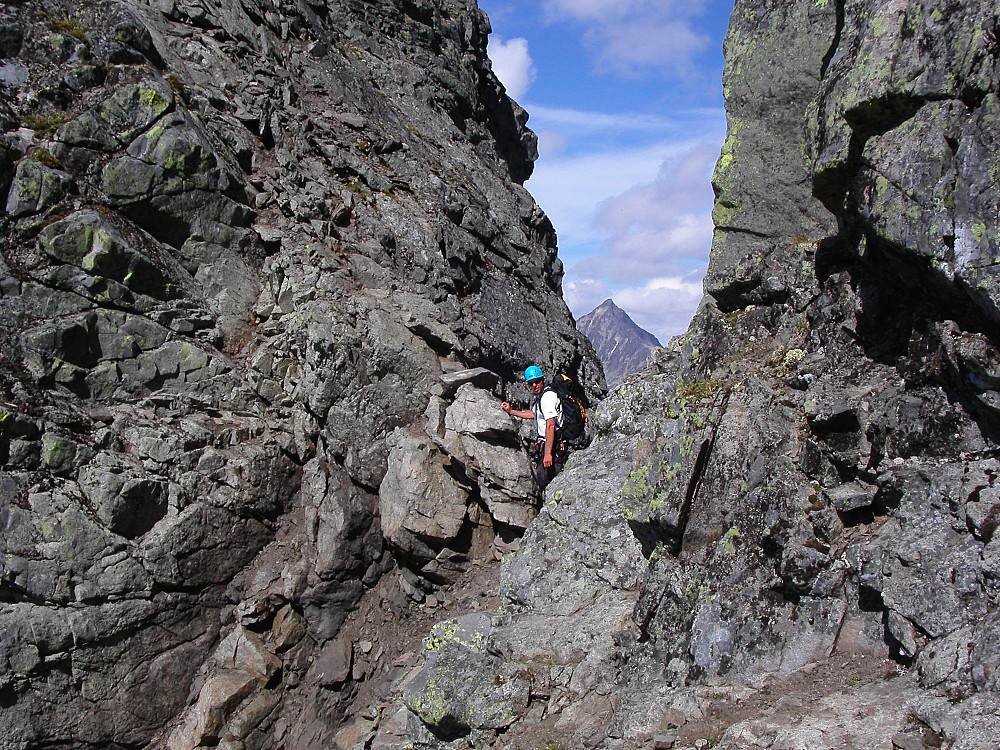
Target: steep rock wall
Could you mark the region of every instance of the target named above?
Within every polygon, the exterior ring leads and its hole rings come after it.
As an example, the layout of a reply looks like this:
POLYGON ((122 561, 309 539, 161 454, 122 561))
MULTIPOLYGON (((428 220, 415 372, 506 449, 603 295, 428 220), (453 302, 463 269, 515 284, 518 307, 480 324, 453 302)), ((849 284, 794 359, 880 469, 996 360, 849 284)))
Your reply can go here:
POLYGON ((716 171, 716 231, 703 306, 691 329, 661 366, 674 386, 667 421, 626 397, 615 407, 655 417, 642 433, 650 451, 634 461, 638 482, 627 502, 634 528, 665 553, 655 560, 636 611, 643 638, 689 682, 748 681, 763 672, 787 672, 833 654, 890 655, 929 692, 909 705, 922 730, 963 747, 988 747, 997 734, 991 641, 997 617, 996 552, 991 523, 995 479, 996 273, 998 239, 995 142, 998 62, 996 10, 976 3, 736 3, 727 43, 726 96, 730 132, 716 171), (946 710, 931 694, 962 699, 946 710))
POLYGON ((377 586, 400 612, 494 553, 493 544, 516 537, 535 514, 536 501, 516 424, 497 410, 497 397, 527 362, 575 371, 596 396, 604 389, 600 366, 559 296, 561 273, 551 224, 521 185, 536 154, 524 112, 506 97, 484 56, 488 22, 473 2, 442 0, 367 2, 26 2, 0 4, 0 194, 0 340, 0 545, 0 743, 2 747, 274 746, 294 736, 296 747, 328 746, 353 690, 352 643, 336 637, 349 613, 377 586))
MULTIPOLYGON (((598 408, 599 439, 550 486, 544 507, 501 576, 502 610, 480 631, 500 680, 508 662, 535 700, 507 699, 508 713, 522 718, 506 734, 515 747, 533 724, 563 746, 772 748, 911 747, 993 748, 999 735, 996 642, 998 617, 997 392, 1000 333, 996 325, 998 224, 997 162, 1000 18, 994 6, 975 2, 737 1, 726 43, 725 95, 730 131, 715 172, 715 235, 703 303, 688 332, 660 351, 647 371, 627 380, 598 408)), ((433 747, 445 727, 487 731, 468 701, 434 712, 420 701, 438 663, 428 656, 425 675, 411 685, 406 707, 437 735, 410 735, 433 747)), ((449 685, 461 684, 454 656, 445 661, 449 685)))

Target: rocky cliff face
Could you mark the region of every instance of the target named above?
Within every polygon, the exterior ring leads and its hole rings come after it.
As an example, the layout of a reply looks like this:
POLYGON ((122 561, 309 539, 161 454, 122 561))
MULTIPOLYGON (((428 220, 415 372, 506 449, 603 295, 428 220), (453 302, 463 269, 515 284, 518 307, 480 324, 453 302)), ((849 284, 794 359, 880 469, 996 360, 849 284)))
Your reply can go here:
POLYGON ((609 299, 577 321, 577 328, 590 339, 601 361, 609 387, 617 384, 625 377, 642 369, 653 349, 661 345, 657 338, 637 325, 633 320, 610 299, 609 299))
POLYGON ((726 47, 729 136, 716 170, 716 234, 704 302, 688 333, 599 406, 594 445, 575 454, 536 510, 516 426, 494 408, 505 379, 528 360, 568 368, 600 395, 599 365, 560 300, 552 229, 522 187, 533 153, 523 114, 502 95, 483 57, 486 21, 470 2, 187 3, 61 5, 33 0, 0 6, 4 202, 0 443, 4 573, 0 609, 0 739, 6 747, 447 747, 994 748, 998 727, 998 416, 998 19, 994 8, 976 2, 737 2, 726 47))
POLYGON ((488 21, 472 2, 445 0, 281 3, 225 0, 67 3, 29 0, 0 4, 0 339, 0 564, 0 747, 329 747, 360 687, 395 669, 425 610, 460 604, 454 584, 519 536, 538 510, 517 426, 495 407, 513 373, 529 362, 569 369, 598 397, 604 381, 591 346, 576 331, 559 293, 561 274, 552 227, 522 185, 536 154, 524 112, 505 96, 484 55, 488 21))
POLYGON ((541 740, 568 747, 873 748, 993 748, 1000 736, 997 639, 1000 589, 997 435, 1000 331, 997 327, 1000 24, 995 7, 973 2, 769 2, 737 0, 726 45, 729 135, 716 170, 715 236, 704 301, 690 330, 638 377, 627 381, 599 407, 599 438, 549 487, 545 505, 501 576, 502 611, 492 620, 456 620, 453 643, 430 642, 424 673, 405 696, 407 708, 440 737, 496 730, 478 709, 476 682, 486 663, 505 690, 506 742, 523 747, 528 726, 542 727, 541 740), (427 684, 463 699, 430 705, 427 684))

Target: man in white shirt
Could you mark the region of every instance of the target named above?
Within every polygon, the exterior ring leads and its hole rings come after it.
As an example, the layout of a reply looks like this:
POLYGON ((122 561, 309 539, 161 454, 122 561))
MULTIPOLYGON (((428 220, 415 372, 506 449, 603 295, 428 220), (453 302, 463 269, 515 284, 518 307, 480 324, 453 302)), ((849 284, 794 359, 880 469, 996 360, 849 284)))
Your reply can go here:
POLYGON ((544 374, 540 368, 533 365, 525 370, 524 377, 527 387, 536 397, 530 410, 514 410, 509 402, 505 402, 500 406, 506 413, 519 418, 536 420, 538 436, 532 456, 536 462, 535 479, 540 488, 544 489, 561 470, 565 459, 565 446, 557 440, 557 434, 563 420, 561 400, 556 392, 545 387, 544 374))

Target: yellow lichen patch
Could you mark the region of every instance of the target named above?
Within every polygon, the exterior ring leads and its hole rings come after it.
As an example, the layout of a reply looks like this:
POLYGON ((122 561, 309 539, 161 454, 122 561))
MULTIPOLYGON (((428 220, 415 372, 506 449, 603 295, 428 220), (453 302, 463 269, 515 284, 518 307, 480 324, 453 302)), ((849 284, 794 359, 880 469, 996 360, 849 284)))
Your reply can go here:
POLYGON ((432 628, 429 635, 422 640, 425 651, 438 652, 449 642, 455 642, 473 651, 482 652, 485 648, 485 639, 482 633, 477 631, 469 639, 461 637, 461 628, 456 620, 448 620, 435 624, 432 628))
POLYGON ((420 695, 412 699, 411 707, 425 722, 431 725, 436 725, 443 719, 447 711, 447 692, 435 679, 431 678, 420 695))
POLYGON ((736 550, 735 539, 741 536, 740 530, 734 527, 729 529, 723 536, 719 543, 723 545, 723 549, 728 553, 734 553, 736 550))

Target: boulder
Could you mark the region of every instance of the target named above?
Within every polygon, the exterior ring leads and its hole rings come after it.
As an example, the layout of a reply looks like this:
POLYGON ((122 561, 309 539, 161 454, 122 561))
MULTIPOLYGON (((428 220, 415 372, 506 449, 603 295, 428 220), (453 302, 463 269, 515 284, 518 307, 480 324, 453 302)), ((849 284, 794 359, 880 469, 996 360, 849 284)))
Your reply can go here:
POLYGON ((507 525, 524 529, 536 515, 535 501, 536 490, 531 466, 527 452, 522 445, 518 428, 507 415, 500 410, 498 401, 489 393, 466 383, 459 387, 454 399, 445 412, 443 442, 452 455, 462 459, 466 472, 477 481, 481 495, 493 519, 507 525))
POLYGON ((82 471, 79 480, 85 495, 95 508, 98 516, 112 532, 131 539, 148 532, 168 511, 168 490, 165 480, 127 473, 117 473, 96 467, 88 467, 82 471))
POLYGON ((160 299, 168 299, 171 295, 172 287, 160 267, 124 237, 120 229, 99 212, 84 209, 50 225, 40 235, 38 241, 39 250, 55 261, 76 266, 90 276, 107 278, 120 283, 135 293, 148 295, 160 299))
POLYGON ((481 740, 489 732, 496 732, 506 729, 525 711, 528 703, 529 685, 504 661, 489 652, 488 646, 492 628, 489 615, 479 614, 441 622, 434 626, 424 641, 424 665, 404 686, 404 703, 436 737, 445 740, 454 740, 467 736, 481 740))
POLYGON ((127 83, 116 88, 106 100, 96 107, 60 126, 53 137, 56 142, 69 146, 96 149, 110 153, 129 144, 140 133, 146 130, 173 107, 173 91, 163 78, 157 76, 146 78, 136 83, 127 83))
POLYGON ((42 213, 59 202, 72 188, 74 184, 72 176, 65 172, 45 165, 31 158, 24 158, 17 163, 10 189, 7 195, 6 210, 9 215, 15 218, 31 214, 42 213))
POLYGON ((384 537, 404 554, 426 562, 436 555, 433 545, 443 545, 456 539, 466 521, 469 492, 448 470, 451 459, 439 450, 427 436, 413 431, 397 430, 392 438, 387 471, 379 489, 381 526, 384 537))
POLYGON ((342 638, 338 638, 326 644, 319 653, 311 668, 310 679, 324 687, 334 687, 347 681, 351 674, 352 660, 352 647, 350 642, 342 638))

